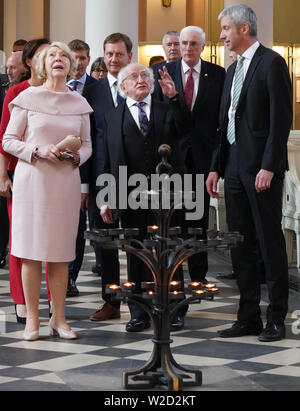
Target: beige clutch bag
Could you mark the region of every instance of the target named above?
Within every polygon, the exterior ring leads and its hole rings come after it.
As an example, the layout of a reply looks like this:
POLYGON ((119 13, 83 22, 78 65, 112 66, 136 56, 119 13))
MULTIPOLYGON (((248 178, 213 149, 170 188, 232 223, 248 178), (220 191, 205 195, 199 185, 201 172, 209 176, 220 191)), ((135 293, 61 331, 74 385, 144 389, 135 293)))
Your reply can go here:
POLYGON ((77 152, 81 146, 81 141, 80 137, 71 135, 67 135, 62 141, 57 144, 56 143, 57 148, 61 151, 65 151, 67 149, 73 152, 77 152))

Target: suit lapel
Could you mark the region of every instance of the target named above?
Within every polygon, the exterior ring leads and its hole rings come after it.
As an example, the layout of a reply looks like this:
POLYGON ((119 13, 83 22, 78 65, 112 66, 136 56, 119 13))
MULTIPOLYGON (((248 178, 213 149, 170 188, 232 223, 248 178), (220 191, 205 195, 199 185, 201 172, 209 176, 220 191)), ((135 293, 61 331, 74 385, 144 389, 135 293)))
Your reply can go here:
POLYGON ((257 67, 261 60, 264 53, 265 48, 261 45, 260 45, 253 57, 247 72, 241 92, 237 108, 238 109, 242 101, 246 94, 248 88, 250 84, 257 67))
POLYGON ((115 110, 112 117, 113 121, 111 121, 111 125, 112 131, 111 135, 115 137, 114 138, 112 142, 111 140, 111 146, 112 144, 115 153, 118 153, 118 158, 121 165, 125 164, 124 146, 123 139, 123 121, 125 109, 125 101, 123 101, 115 110))
POLYGON ((182 79, 181 60, 181 59, 175 62, 177 63, 174 66, 174 81, 176 88, 176 90, 180 93, 178 94, 184 95, 184 90, 182 80, 182 79))
POLYGON ((231 101, 231 90, 237 62, 235 62, 228 69, 225 81, 222 95, 221 108, 223 109, 222 113, 222 117, 227 116, 231 101))
POLYGON ((204 99, 208 86, 209 78, 208 68, 209 68, 207 63, 201 59, 201 71, 200 75, 199 80, 198 90, 194 106, 192 112, 196 107, 196 110, 204 99))
MULTIPOLYGON (((159 127, 163 125, 163 113, 158 106, 159 103, 152 99, 151 106, 150 119, 148 132, 148 136, 153 130, 153 133, 155 137, 155 139, 161 138, 162 135, 163 137, 163 130, 159 127)), ((156 143, 159 144, 159 141, 156 143)))
POLYGON ((98 81, 103 81, 104 90, 106 95, 106 99, 104 99, 104 101, 109 102, 111 106, 111 108, 115 108, 115 107, 111 91, 108 79, 107 78, 98 81))

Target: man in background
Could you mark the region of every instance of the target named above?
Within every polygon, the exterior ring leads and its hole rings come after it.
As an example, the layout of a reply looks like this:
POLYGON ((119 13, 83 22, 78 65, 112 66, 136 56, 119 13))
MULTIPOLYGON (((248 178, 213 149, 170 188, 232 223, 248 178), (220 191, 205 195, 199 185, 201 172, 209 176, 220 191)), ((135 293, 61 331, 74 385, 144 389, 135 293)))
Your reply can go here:
MULTIPOLYGON (((96 205, 97 184, 96 183, 97 177, 103 172, 104 164, 104 146, 103 142, 105 126, 105 115, 119 105, 124 99, 118 94, 117 87, 117 78, 121 69, 131 62, 132 54, 132 41, 128 36, 122 33, 113 33, 104 40, 104 61, 108 71, 107 77, 99 80, 94 84, 86 88, 83 94, 95 112, 91 113, 91 135, 93 147, 93 153, 91 158, 88 163, 90 166, 90 191, 89 202, 93 201, 96 205)), ((90 321, 105 321, 111 319, 120 318, 120 303, 112 301, 111 295, 106 293, 106 285, 110 283, 119 283, 120 279, 120 268, 118 256, 118 251, 101 249, 102 297, 106 303, 98 310, 90 316, 90 321)), ((112 225, 106 224, 101 217, 98 228, 112 228, 119 227, 119 222, 117 221, 112 225)))
MULTIPOLYGON (((86 229, 86 225, 87 209, 88 211, 89 223, 91 230, 95 225, 95 220, 98 216, 97 210, 92 207, 93 203, 89 204, 88 197, 89 197, 88 190, 88 169, 85 163, 80 167, 81 185, 81 206, 77 237, 76 242, 76 256, 75 260, 69 263, 68 268, 69 277, 68 278, 67 297, 73 297, 79 295, 79 291, 76 285, 76 281, 83 261, 85 245, 84 232, 86 229)), ((97 81, 89 76, 86 71, 90 61, 90 48, 88 44, 81 40, 75 39, 68 44, 75 57, 77 64, 74 78, 68 81, 67 85, 77 92, 82 94, 85 87, 97 81)), ((100 266, 100 254, 99 247, 95 246, 94 247, 96 258, 96 266, 100 266)))

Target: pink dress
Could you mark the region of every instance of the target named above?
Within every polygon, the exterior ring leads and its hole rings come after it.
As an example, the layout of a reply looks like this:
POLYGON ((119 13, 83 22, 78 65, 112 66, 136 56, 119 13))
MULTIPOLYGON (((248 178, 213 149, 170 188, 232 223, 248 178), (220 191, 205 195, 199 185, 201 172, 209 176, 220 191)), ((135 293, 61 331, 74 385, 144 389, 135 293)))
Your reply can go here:
POLYGON ((40 261, 57 262, 68 262, 75 259, 75 246, 79 219, 80 203, 80 180, 79 169, 74 167, 68 161, 62 161, 57 164, 53 164, 47 160, 32 160, 32 153, 35 148, 50 144, 56 144, 62 140, 68 135, 76 135, 81 137, 82 145, 79 150, 81 165, 91 156, 91 148, 89 114, 93 111, 86 100, 78 93, 70 91, 64 92, 56 92, 48 90, 44 85, 39 87, 31 87, 21 93, 10 103, 11 117, 3 139, 3 147, 5 151, 19 158, 15 172, 13 188, 12 227, 12 246, 11 253, 17 257, 40 261))

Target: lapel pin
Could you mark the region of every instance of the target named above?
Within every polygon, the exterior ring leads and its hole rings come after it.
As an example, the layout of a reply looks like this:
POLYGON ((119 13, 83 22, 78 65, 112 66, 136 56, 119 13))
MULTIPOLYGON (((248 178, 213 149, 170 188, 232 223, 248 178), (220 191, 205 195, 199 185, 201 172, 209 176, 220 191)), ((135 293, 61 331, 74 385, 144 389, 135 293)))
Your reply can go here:
POLYGON ((208 74, 206 73, 205 72, 204 77, 208 77, 208 74))

